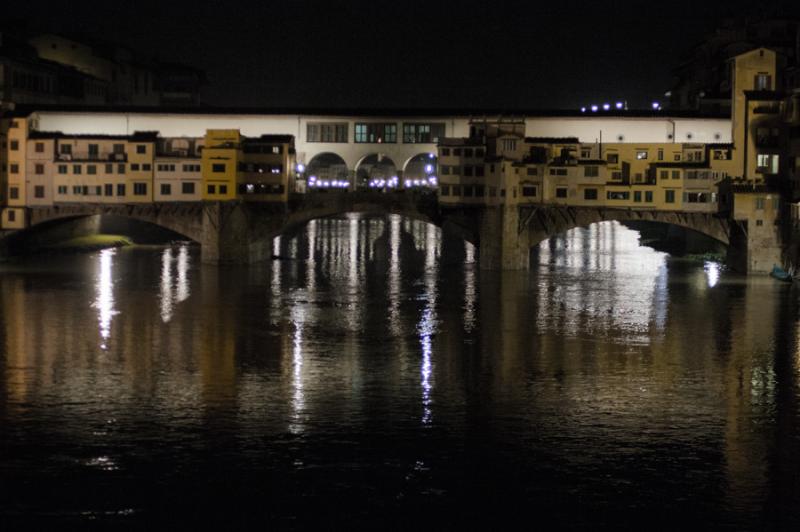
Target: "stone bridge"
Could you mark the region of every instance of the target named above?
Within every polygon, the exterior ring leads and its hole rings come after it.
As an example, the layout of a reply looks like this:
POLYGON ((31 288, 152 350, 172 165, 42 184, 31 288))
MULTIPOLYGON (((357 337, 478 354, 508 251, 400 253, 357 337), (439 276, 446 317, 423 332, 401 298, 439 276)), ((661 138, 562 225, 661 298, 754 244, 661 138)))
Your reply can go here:
POLYGON ((729 219, 708 213, 673 212, 593 207, 579 207, 548 205, 506 205, 494 206, 474 205, 454 207, 440 205, 435 194, 409 191, 383 193, 376 191, 350 192, 320 191, 313 193, 293 196, 288 203, 230 202, 213 202, 132 204, 64 204, 48 207, 32 207, 28 209, 28 232, 46 222, 51 225, 59 220, 68 220, 97 215, 115 215, 152 223, 176 232, 201 244, 202 261, 214 263, 250 263, 270 258, 273 238, 301 226, 311 220, 353 212, 380 215, 392 213, 435 224, 448 233, 457 235, 478 246, 481 269, 528 269, 530 249, 550 237, 576 227, 584 227, 599 221, 643 221, 670 224, 701 233, 726 245, 732 243, 731 232, 736 227, 729 219))

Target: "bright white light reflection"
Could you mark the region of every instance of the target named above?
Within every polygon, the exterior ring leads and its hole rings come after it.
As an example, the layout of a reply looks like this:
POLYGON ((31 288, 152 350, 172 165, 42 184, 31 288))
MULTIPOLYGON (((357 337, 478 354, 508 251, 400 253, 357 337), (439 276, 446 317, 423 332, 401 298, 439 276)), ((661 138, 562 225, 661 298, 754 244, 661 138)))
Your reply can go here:
POLYGON ((297 434, 303 431, 302 420, 302 416, 305 406, 305 397, 302 377, 303 361, 303 347, 302 349, 304 317, 302 310, 297 309, 292 311, 292 316, 295 327, 295 331, 293 339, 292 378, 293 389, 292 404, 293 417, 289 427, 290 432, 297 434))
POLYGON ((711 261, 706 261, 704 264, 704 270, 706 274, 708 282, 708 286, 713 287, 719 282, 720 274, 720 266, 718 263, 711 261))
POLYGON ((101 342, 100 346, 103 350, 107 350, 107 342, 110 336, 111 323, 114 315, 119 314, 114 308, 113 283, 112 275, 113 257, 117 251, 114 249, 107 249, 100 252, 99 256, 100 260, 100 270, 97 278, 96 285, 97 297, 92 305, 98 312, 99 330, 101 338, 101 342))
POLYGON ((426 425, 430 424, 432 420, 432 384, 431 380, 432 372, 432 336, 435 332, 436 324, 436 318, 438 263, 435 259, 439 253, 440 239, 434 226, 428 224, 425 228, 426 261, 425 284, 425 299, 426 303, 418 327, 422 352, 421 373, 422 406, 423 410, 421 422, 426 425))

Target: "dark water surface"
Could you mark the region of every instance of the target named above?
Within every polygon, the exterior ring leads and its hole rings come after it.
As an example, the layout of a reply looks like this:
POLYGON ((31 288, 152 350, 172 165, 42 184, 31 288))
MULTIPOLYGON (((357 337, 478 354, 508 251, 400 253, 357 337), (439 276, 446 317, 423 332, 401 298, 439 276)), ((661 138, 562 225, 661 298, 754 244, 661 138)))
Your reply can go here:
POLYGON ((768 279, 731 276, 713 263, 689 264, 637 245, 637 234, 615 223, 598 224, 543 244, 531 273, 479 272, 471 245, 443 238, 436 227, 397 218, 352 218, 314 221, 298 235, 277 239, 274 252, 285 259, 249 268, 202 267, 197 250, 187 247, 123 249, 0 265, 0 530, 117 527, 122 528, 212 526, 222 530, 270 524, 280 528, 374 526, 384 528, 538 528, 712 528, 797 530, 800 519, 800 312, 797 289, 768 279))

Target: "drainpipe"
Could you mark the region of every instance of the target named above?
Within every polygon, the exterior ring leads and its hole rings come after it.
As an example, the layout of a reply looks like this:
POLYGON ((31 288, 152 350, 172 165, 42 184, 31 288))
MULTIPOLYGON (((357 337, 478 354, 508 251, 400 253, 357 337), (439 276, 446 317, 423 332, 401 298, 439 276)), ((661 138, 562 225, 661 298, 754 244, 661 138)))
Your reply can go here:
POLYGON ((666 119, 671 123, 672 127, 672 143, 675 143, 676 131, 676 124, 674 120, 670 118, 666 119))

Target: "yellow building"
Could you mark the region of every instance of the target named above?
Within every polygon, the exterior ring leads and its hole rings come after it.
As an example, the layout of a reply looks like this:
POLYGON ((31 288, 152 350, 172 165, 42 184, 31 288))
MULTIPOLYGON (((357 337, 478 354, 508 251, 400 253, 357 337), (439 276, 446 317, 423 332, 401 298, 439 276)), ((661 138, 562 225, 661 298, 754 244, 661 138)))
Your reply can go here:
POLYGON ((203 200, 220 201, 239 199, 254 201, 267 201, 286 202, 293 185, 293 180, 295 161, 294 138, 290 135, 266 135, 250 138, 242 136, 238 130, 207 130, 204 148, 202 152, 202 178, 203 200))
POLYGON ((232 200, 236 198, 237 171, 241 153, 241 136, 239 130, 206 130, 205 143, 201 159, 202 185, 202 196, 204 200, 213 201, 219 201, 232 200))

